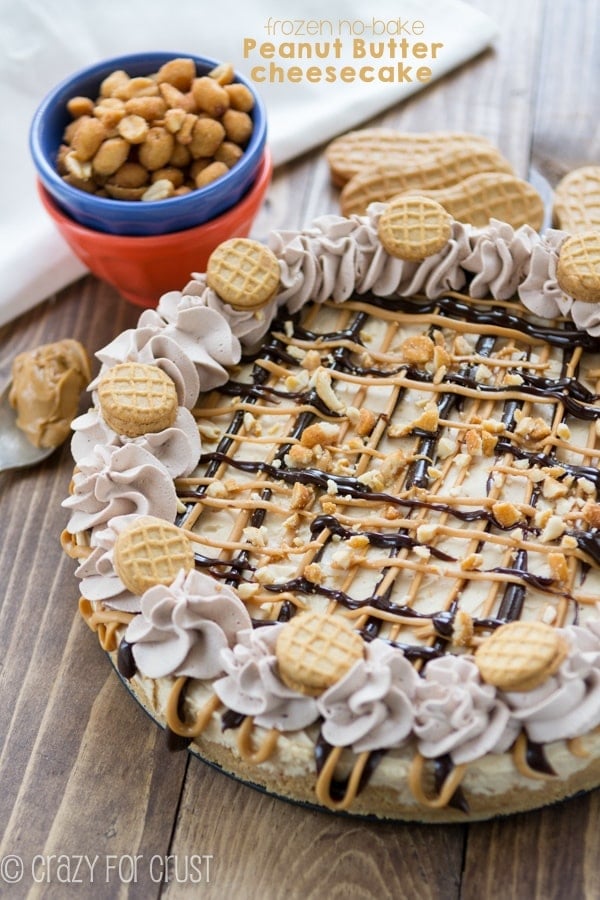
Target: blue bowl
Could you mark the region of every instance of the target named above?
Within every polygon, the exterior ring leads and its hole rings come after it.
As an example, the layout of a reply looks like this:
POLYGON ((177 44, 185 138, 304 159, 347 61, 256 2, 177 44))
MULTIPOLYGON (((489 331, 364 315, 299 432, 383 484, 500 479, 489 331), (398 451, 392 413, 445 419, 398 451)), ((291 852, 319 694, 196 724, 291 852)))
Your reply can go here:
POLYGON ((267 125, 264 105, 249 82, 236 72, 235 81, 243 84, 252 92, 255 102, 251 115, 253 119, 253 132, 241 158, 225 175, 204 187, 181 196, 157 201, 124 201, 95 196, 66 183, 57 172, 56 159, 65 127, 71 120, 65 104, 74 96, 98 97, 101 82, 113 71, 122 69, 132 76, 149 75, 166 62, 177 57, 191 57, 195 61, 198 75, 205 75, 218 65, 218 61, 179 52, 149 52, 122 56, 102 61, 75 73, 56 86, 42 101, 32 120, 29 138, 30 150, 40 181, 63 211, 77 222, 89 228, 112 234, 139 236, 165 234, 188 229, 209 221, 233 207, 247 192, 256 177, 265 149, 267 125))

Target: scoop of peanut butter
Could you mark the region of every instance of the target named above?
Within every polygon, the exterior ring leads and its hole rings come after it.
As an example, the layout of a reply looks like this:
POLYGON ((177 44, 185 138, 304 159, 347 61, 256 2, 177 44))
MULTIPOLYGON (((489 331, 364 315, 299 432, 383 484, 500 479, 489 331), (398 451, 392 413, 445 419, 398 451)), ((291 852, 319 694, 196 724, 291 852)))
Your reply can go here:
POLYGON ((81 392, 91 380, 90 360, 84 347, 77 340, 65 339, 54 343, 42 345, 30 351, 23 352, 14 358, 12 370, 12 384, 9 394, 9 401, 17 413, 17 424, 36 447, 58 447, 68 436, 71 423, 77 412, 81 392))

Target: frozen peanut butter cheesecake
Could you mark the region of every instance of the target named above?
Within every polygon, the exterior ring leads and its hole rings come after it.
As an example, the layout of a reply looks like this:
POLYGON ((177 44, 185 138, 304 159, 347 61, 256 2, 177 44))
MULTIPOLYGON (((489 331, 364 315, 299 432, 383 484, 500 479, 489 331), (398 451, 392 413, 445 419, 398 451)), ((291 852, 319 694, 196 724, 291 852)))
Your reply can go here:
POLYGON ((76 464, 62 545, 77 562, 81 612, 135 695, 164 728, 172 749, 188 748, 222 769, 271 793, 336 811, 418 821, 466 821, 535 808, 600 784, 600 474, 600 314, 570 276, 568 294, 556 274, 567 233, 493 221, 480 228, 457 222, 432 199, 410 197, 371 205, 365 215, 324 216, 302 231, 272 233, 267 246, 243 238, 226 242, 182 291, 173 291, 98 354, 103 367, 91 387, 95 405, 75 421, 72 448, 76 464))

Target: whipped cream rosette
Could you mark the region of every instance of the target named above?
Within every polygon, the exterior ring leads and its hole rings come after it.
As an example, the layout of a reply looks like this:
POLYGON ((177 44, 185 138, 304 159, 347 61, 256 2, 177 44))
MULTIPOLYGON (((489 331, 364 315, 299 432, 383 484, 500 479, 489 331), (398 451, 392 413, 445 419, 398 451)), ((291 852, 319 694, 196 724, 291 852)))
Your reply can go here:
POLYGON ((131 514, 140 515, 151 515, 173 522, 177 512, 177 497, 172 478, 167 470, 154 456, 141 446, 130 443, 123 446, 110 446, 96 445, 90 454, 80 459, 73 476, 72 493, 62 504, 71 514, 66 528, 72 534, 103 526, 115 517, 131 514))
POLYGON ((171 585, 157 585, 147 590, 141 598, 141 613, 132 620, 124 637, 132 646, 133 657, 139 670, 151 679, 166 675, 185 676, 202 679, 215 677, 223 671, 221 651, 235 643, 237 633, 250 627, 250 618, 244 605, 234 591, 200 572, 192 570, 188 573, 181 571, 171 585))
POLYGON ((282 624, 244 631, 237 635, 237 642, 233 648, 222 652, 221 661, 226 675, 214 683, 215 693, 227 707, 236 712, 252 717, 257 725, 268 729, 273 728, 283 731, 293 731, 307 727, 319 717, 315 699, 288 688, 281 680, 277 672, 277 662, 275 646, 282 624))

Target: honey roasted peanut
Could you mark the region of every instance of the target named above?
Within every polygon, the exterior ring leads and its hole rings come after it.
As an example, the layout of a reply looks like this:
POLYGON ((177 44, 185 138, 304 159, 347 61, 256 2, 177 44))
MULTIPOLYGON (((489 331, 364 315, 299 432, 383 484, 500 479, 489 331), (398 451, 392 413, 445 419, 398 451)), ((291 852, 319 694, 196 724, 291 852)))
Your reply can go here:
POLYGON ((65 128, 56 159, 57 172, 71 185, 87 192, 124 200, 156 199, 183 194, 223 176, 241 159, 253 129, 252 110, 255 102, 252 93, 245 85, 234 82, 235 73, 231 63, 220 64, 206 75, 198 76, 194 59, 174 57, 152 74, 132 77, 123 69, 116 70, 104 78, 95 99, 78 95, 67 101, 67 110, 73 119, 65 128))

